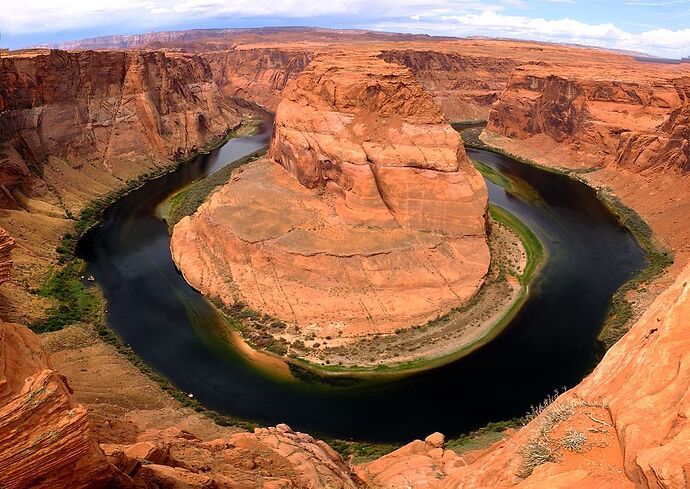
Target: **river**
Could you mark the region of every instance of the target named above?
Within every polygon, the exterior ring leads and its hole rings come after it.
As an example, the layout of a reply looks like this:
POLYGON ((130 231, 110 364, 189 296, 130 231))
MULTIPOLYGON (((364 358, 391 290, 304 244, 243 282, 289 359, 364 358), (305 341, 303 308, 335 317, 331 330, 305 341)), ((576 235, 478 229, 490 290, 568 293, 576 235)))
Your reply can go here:
POLYGON ((439 430, 449 436, 470 431, 487 423, 521 415, 555 389, 576 385, 596 364, 603 353, 596 337, 604 321, 612 293, 645 265, 644 252, 588 186, 556 173, 547 172, 487 151, 468 149, 468 155, 501 172, 523 191, 513 195, 488 181, 490 201, 510 211, 531 228, 544 244, 550 257, 532 287, 530 297, 510 325, 496 339, 467 357, 435 369, 401 378, 358 381, 346 387, 331 386, 326 383, 271 375, 246 359, 217 332, 222 323, 213 307, 184 281, 171 260, 167 224, 156 216, 156 207, 179 188, 269 144, 272 121, 269 115, 257 135, 233 139, 211 154, 202 155, 173 172, 148 182, 120 199, 105 211, 104 221, 81 239, 78 249, 107 299, 107 323, 148 365, 208 407, 224 413, 270 425, 283 422, 314 435, 385 442, 405 442, 439 430))

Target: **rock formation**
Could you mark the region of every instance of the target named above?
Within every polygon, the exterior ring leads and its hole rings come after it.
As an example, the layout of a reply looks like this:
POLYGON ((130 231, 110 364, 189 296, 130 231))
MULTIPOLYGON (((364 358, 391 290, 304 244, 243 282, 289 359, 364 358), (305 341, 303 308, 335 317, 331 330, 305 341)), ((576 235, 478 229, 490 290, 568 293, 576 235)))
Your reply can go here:
POLYGON ((155 441, 141 441, 131 445, 108 444, 102 446, 110 460, 130 474, 135 488, 143 489, 165 487, 178 487, 231 489, 239 487, 272 489, 277 488, 313 488, 356 489, 359 481, 351 469, 336 452, 325 443, 308 435, 295 432, 286 425, 279 425, 274 428, 260 428, 251 433, 238 433, 227 438, 219 438, 203 441, 188 432, 173 428, 146 437, 155 437, 155 441))
POLYGON ((302 49, 284 49, 278 47, 270 48, 235 49, 227 51, 210 52, 203 55, 210 65, 215 81, 225 95, 251 100, 269 109, 274 111, 280 101, 282 92, 288 83, 299 75, 309 63, 313 55, 310 51, 302 49))
POLYGON ((491 107, 505 87, 514 68, 519 65, 519 60, 506 57, 469 55, 461 53, 417 49, 387 50, 382 52, 381 57, 387 61, 406 65, 428 92, 433 95, 434 100, 447 118, 452 122, 487 119, 491 107))
POLYGON ((0 285, 10 278, 12 267, 12 261, 11 252, 15 245, 14 241, 4 229, 0 228, 0 285))
POLYGON ((27 198, 40 198, 56 206, 65 206, 74 213, 86 201, 98 197, 127 180, 181 156, 198 150, 214 137, 221 136, 240 123, 240 109, 220 93, 207 63, 198 56, 168 54, 161 52, 69 52, 51 51, 43 54, 3 57, 0 61, 0 143, 0 182, 4 207, 20 206, 28 207, 27 198))
POLYGON ((678 489, 688 487, 690 468, 690 426, 687 422, 690 390, 690 370, 686 366, 690 346, 690 267, 687 267, 672 286, 661 295, 625 336, 607 354, 591 375, 575 388, 559 397, 527 426, 483 452, 466 454, 460 457, 430 440, 414 442, 380 459, 358 468, 358 473, 372 488, 400 487, 403 482, 415 487, 467 489, 502 488, 621 488, 678 489), (525 448, 532 444, 544 426, 548 426, 548 439, 555 454, 553 461, 537 466, 528 478, 519 477, 525 458, 525 448), (568 428, 584 433, 586 440, 579 451, 571 452, 559 445, 568 428))
POLYGON ((602 71, 577 65, 567 68, 552 66, 523 66, 515 70, 506 88, 492 107, 487 131, 515 140, 530 141, 523 146, 531 146, 530 156, 540 160, 560 160, 563 167, 602 167, 616 162, 637 172, 652 163, 654 153, 667 166, 679 156, 667 153, 683 148, 668 140, 680 141, 682 134, 669 135, 669 129, 682 114, 674 112, 686 97, 682 90, 688 83, 674 77, 674 71, 663 73, 654 67, 642 72, 636 65, 619 64, 607 69, 616 71, 616 79, 602 76, 602 71))
POLYGON ((105 487, 114 475, 114 471, 105 458, 90 430, 86 409, 73 400, 69 388, 64 379, 50 368, 47 356, 40 348, 37 336, 23 326, 0 322, 0 486, 7 489, 22 489, 27 487, 56 488, 92 488, 105 487))
POLYGON ((460 138, 406 68, 386 62, 375 56, 348 52, 316 59, 288 90, 277 112, 270 160, 266 159, 242 170, 191 217, 182 220, 175 228, 172 242, 173 258, 194 287, 231 305, 241 300, 254 309, 303 326, 316 327, 316 334, 360 335, 423 323, 467 301, 481 286, 488 268, 489 256, 485 235, 486 189, 482 178, 466 158, 460 138))

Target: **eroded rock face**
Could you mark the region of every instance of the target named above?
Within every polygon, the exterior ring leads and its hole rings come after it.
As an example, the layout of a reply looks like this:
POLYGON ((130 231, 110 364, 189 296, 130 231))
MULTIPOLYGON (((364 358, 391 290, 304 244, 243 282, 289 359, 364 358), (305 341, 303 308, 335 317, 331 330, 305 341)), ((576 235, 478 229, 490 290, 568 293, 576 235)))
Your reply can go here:
POLYGON ((4 229, 0 228, 0 284, 10 279, 12 267, 12 261, 11 252, 15 245, 14 241, 4 229))
POLYGON ((105 487, 115 473, 91 434, 86 409, 72 399, 69 388, 62 377, 49 368, 47 355, 40 349, 38 337, 25 327, 0 321, 0 486, 7 489, 18 489, 28 487, 55 488, 90 488, 105 487))
POLYGON ((288 488, 313 488, 354 489, 359 486, 360 481, 343 458, 325 443, 306 434, 295 432, 285 424, 269 428, 259 428, 252 432, 238 433, 229 437, 209 440, 201 440, 191 433, 173 427, 158 433, 148 433, 147 438, 154 437, 154 441, 143 441, 130 445, 106 444, 102 445, 110 460, 132 478, 132 486, 141 489, 169 487, 234 489, 238 487, 271 489, 288 488))
POLYGON ((338 196, 337 211, 341 218, 354 224, 365 223, 381 227, 427 230, 450 235, 482 235, 487 198, 483 180, 467 160, 459 134, 451 128, 431 98, 403 66, 384 62, 371 55, 343 54, 318 60, 303 73, 282 101, 276 115, 275 131, 270 155, 307 188, 326 188, 338 196))
POLYGON ((686 367, 690 345, 690 267, 686 267, 672 286, 661 295, 623 338, 609 350, 594 372, 575 388, 559 397, 546 411, 524 428, 483 452, 458 456, 431 443, 416 441, 387 456, 358 468, 358 474, 374 488, 393 488, 403 479, 415 487, 418 482, 429 488, 575 488, 581 487, 679 489, 688 487, 690 468, 690 426, 687 421, 690 408, 690 369, 686 367), (574 453, 561 448, 556 461, 538 466, 531 475, 523 480, 518 474, 524 461, 522 451, 543 424, 550 410, 567 403, 573 406, 572 411, 553 427, 551 437, 557 447, 558 437, 572 428, 584 433, 587 440, 580 452, 574 453))
POLYGON ((300 334, 361 335, 423 323, 470 299, 482 284, 488 269, 489 255, 485 234, 486 188, 482 178, 466 159, 461 139, 407 69, 385 62, 372 54, 344 53, 315 61, 291 87, 277 111, 271 157, 250 165, 241 171, 190 218, 182 219, 173 232, 172 247, 174 259, 191 285, 231 305, 241 300, 252 308, 302 326, 300 334))
POLYGON ((601 167, 615 163, 634 171, 639 171, 653 166, 682 168, 687 149, 682 142, 687 136, 678 131, 674 133, 670 126, 683 126, 683 105, 687 82, 671 73, 655 76, 655 69, 644 71, 638 65, 617 64, 610 68, 616 75, 607 76, 597 70, 589 70, 577 65, 570 68, 551 66, 525 66, 516 68, 507 86, 491 109, 487 130, 515 140, 529 141, 530 157, 560 160, 563 167, 601 167))
POLYGON ((202 56, 208 61, 217 84, 226 95, 251 100, 274 112, 281 99, 281 95, 288 82, 294 79, 304 70, 311 60, 313 52, 302 49, 283 49, 277 47, 271 48, 237 49, 207 53, 202 56))
POLYGON ((41 198, 53 204, 77 211, 80 203, 100 196, 123 181, 201 148, 215 136, 220 136, 240 123, 239 108, 223 96, 213 80, 209 65, 198 56, 151 52, 73 52, 51 51, 47 54, 5 57, 0 62, 0 110, 4 111, 0 123, 0 182, 5 207, 24 206, 25 198, 41 198))
POLYGON ((382 52, 381 56, 384 60, 405 65, 433 97, 435 102, 450 121, 454 122, 487 119, 491 105, 505 87, 514 68, 519 65, 519 60, 498 56, 480 56, 458 53, 419 49, 411 50, 387 50, 382 52))

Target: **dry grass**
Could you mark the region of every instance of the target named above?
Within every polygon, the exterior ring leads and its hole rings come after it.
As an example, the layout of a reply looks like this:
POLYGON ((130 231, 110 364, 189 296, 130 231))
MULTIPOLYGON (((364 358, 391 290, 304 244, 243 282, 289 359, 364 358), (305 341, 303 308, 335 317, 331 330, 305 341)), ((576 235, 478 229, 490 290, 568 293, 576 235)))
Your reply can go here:
POLYGON ((525 418, 526 424, 536 419, 535 433, 519 451, 522 460, 517 476, 523 478, 530 476, 535 468, 545 463, 558 461, 560 448, 576 452, 580 452, 584 446, 586 439, 585 434, 569 427, 562 438, 555 440, 551 438, 550 434, 558 424, 567 420, 575 414, 575 410, 579 407, 592 407, 607 408, 603 404, 590 402, 576 397, 558 400, 560 392, 556 391, 537 406, 533 406, 525 418))

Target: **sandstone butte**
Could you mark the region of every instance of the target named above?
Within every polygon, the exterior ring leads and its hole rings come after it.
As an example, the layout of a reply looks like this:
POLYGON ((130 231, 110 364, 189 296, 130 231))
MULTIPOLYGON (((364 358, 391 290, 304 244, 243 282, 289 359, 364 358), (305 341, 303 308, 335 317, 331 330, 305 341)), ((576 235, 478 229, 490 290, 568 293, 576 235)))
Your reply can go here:
MULTIPOLYGON (((275 110, 286 86, 296 79, 314 57, 337 48, 380 50, 384 59, 405 64, 450 120, 490 119, 483 140, 547 166, 593 169, 578 176, 596 187, 606 188, 646 218, 660 241, 675 252, 676 262, 668 274, 632 296, 640 316, 589 377, 552 404, 572 406, 573 415, 552 430, 551 438, 563 436, 569 426, 586 432, 589 442, 580 453, 562 452, 557 462, 544 464, 524 480, 516 477, 522 458, 521 452, 549 418, 548 412, 489 448, 460 455, 443 448, 441 435, 415 442, 366 465, 347 465, 319 442, 281 426, 253 433, 235 434, 178 405, 87 327, 74 326, 42 337, 53 367, 68 376, 76 394, 71 395, 61 377, 45 367, 46 355, 38 349, 35 336, 21 327, 1 324, 0 424, 29 435, 9 443, 1 431, 0 476, 7 487, 26 486, 25 463, 51 467, 51 487, 87 487, 111 469, 121 487, 353 487, 582 488, 684 488, 690 480, 688 410, 688 300, 690 227, 685 225, 690 211, 688 164, 688 66, 644 62, 599 50, 514 41, 400 38, 332 31, 243 31, 217 36, 208 32, 142 36, 130 47, 131 38, 102 39, 87 48, 139 48, 126 51, 80 52, 51 51, 13 54, 1 60, 0 182, 3 186, 0 223, 18 243, 14 251, 14 277, 0 287, 0 317, 15 322, 30 322, 48 305, 26 291, 39 286, 47 268, 56 264, 55 248, 69 227, 60 199, 73 211, 179 152, 190 151, 211 140, 214 131, 177 131, 175 121, 219 121, 216 105, 194 95, 200 88, 224 108, 229 127, 239 123, 239 114, 222 95, 241 95, 275 110), (103 147, 132 149, 108 153, 119 158, 103 158, 103 147), (165 141, 163 154, 150 149, 155 140, 165 141), (157 124, 138 123, 145 114, 153 114, 157 124), (127 140, 134 137, 141 143, 144 155, 127 140), (22 462, 7 458, 23 448, 22 462), (69 433, 69 437, 42 436, 56 431, 69 433), (138 80, 124 90, 123 79, 138 80), (144 66, 157 75, 142 76, 144 66), (61 128, 46 139, 54 124, 61 128), (95 144, 82 144, 96 134, 95 144), (179 51, 160 53, 162 47, 179 51)), ((3 281, 7 279, 7 255, 0 250, 3 281)), ((6 251, 9 241, 3 236, 0 249, 6 251)))
POLYGON ((219 298, 230 307, 239 301, 258 311, 297 325, 305 332, 346 337, 385 332, 424 323, 468 301, 480 288, 488 270, 490 257, 486 241, 485 220, 488 196, 484 181, 465 156, 462 140, 407 68, 387 62, 371 53, 346 52, 318 56, 286 91, 276 113, 274 134, 269 157, 243 169, 192 216, 184 218, 175 228, 171 243, 173 258, 190 284, 209 296, 219 298))

